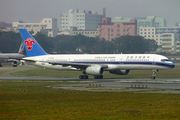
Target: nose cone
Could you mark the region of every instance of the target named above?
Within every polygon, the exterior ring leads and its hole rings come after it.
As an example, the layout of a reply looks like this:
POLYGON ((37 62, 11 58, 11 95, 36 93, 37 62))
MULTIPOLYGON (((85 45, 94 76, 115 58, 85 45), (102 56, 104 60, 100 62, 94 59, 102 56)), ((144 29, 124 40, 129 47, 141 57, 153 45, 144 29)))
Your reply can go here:
POLYGON ((165 66, 169 69, 173 69, 175 66, 176 65, 172 62, 167 62, 165 66))
POLYGON ((170 65, 170 68, 174 68, 175 66, 174 62, 173 64, 172 62, 170 65))

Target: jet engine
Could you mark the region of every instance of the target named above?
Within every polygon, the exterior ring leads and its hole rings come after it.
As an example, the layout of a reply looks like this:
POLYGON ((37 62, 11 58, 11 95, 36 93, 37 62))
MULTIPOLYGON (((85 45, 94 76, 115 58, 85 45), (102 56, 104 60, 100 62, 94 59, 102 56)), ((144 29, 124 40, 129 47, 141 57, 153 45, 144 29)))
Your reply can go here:
POLYGON ((15 65, 19 65, 20 63, 20 61, 18 60, 14 60, 13 63, 15 65))
POLYGON ((108 72, 110 73, 120 75, 128 75, 130 72, 130 70, 123 70, 117 69, 119 70, 112 70, 108 72))
POLYGON ((97 65, 95 66, 87 67, 83 72, 83 74, 96 75, 102 75, 104 72, 104 68, 101 66, 97 65))

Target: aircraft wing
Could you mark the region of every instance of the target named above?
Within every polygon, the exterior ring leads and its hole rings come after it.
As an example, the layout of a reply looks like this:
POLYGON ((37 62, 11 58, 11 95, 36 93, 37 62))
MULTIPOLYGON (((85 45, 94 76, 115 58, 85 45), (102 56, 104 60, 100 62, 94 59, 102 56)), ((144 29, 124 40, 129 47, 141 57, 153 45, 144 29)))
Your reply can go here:
POLYGON ((48 62, 49 64, 56 65, 69 66, 70 66, 80 69, 87 69, 85 68, 95 65, 103 66, 101 67, 107 68, 108 66, 104 64, 91 64, 83 63, 79 63, 65 62, 48 62))
POLYGON ((32 62, 38 62, 35 60, 28 59, 20 58, 16 58, 16 60, 22 60, 32 62))

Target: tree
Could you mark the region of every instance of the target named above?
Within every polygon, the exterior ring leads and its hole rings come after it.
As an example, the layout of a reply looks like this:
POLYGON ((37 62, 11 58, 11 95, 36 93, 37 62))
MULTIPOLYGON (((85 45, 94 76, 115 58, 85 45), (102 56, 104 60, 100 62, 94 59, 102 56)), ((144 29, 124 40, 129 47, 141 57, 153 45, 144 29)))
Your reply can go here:
POLYGON ((54 47, 54 43, 53 45, 54 41, 54 38, 50 37, 47 36, 41 33, 37 33, 34 37, 44 50, 48 53, 53 53, 54 47))
MULTIPOLYGON (((80 34, 79 34, 75 36, 63 35, 59 35, 54 38, 46 36, 46 35, 39 33, 37 33, 34 37, 39 43, 42 47, 47 53, 51 53, 55 52, 59 53, 63 53, 67 52, 72 53, 76 52, 77 47, 78 48, 83 48, 83 53, 92 53, 103 54, 124 53, 144 53, 150 51, 155 51, 157 48, 157 44, 155 40, 149 39, 144 39, 143 37, 139 36, 121 36, 111 41, 107 41, 104 39, 99 39, 97 36, 96 38, 92 37, 87 37, 80 34)), ((0 51, 3 52, 17 52, 22 41, 19 33, 11 32, 0 32, 0 51)))
POLYGON ((132 53, 130 54, 135 53, 145 53, 146 51, 150 51, 152 49, 156 49, 156 46, 155 41, 151 40, 147 40, 140 36, 131 36, 127 35, 129 36, 122 36, 118 38, 117 37, 114 41, 114 43, 116 47, 116 53, 124 53, 128 54, 132 53))
POLYGON ((11 32, 6 32, 0 31, 0 52, 7 53, 17 53, 19 48, 22 41, 19 33, 11 32))

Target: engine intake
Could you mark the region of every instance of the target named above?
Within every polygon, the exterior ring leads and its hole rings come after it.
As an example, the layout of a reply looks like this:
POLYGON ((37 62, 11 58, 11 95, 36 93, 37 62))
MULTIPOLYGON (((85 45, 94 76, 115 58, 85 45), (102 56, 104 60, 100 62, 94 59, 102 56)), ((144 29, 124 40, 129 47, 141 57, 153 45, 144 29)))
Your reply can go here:
POLYGON ((20 63, 20 61, 18 60, 14 60, 13 63, 15 65, 19 65, 20 63))
POLYGON ((102 75, 104 72, 104 68, 101 66, 97 66, 99 65, 95 66, 87 67, 83 72, 83 74, 96 75, 102 75))
POLYGON ((122 70, 118 69, 120 70, 112 70, 108 72, 110 73, 120 75, 128 75, 130 72, 130 70, 122 70))

